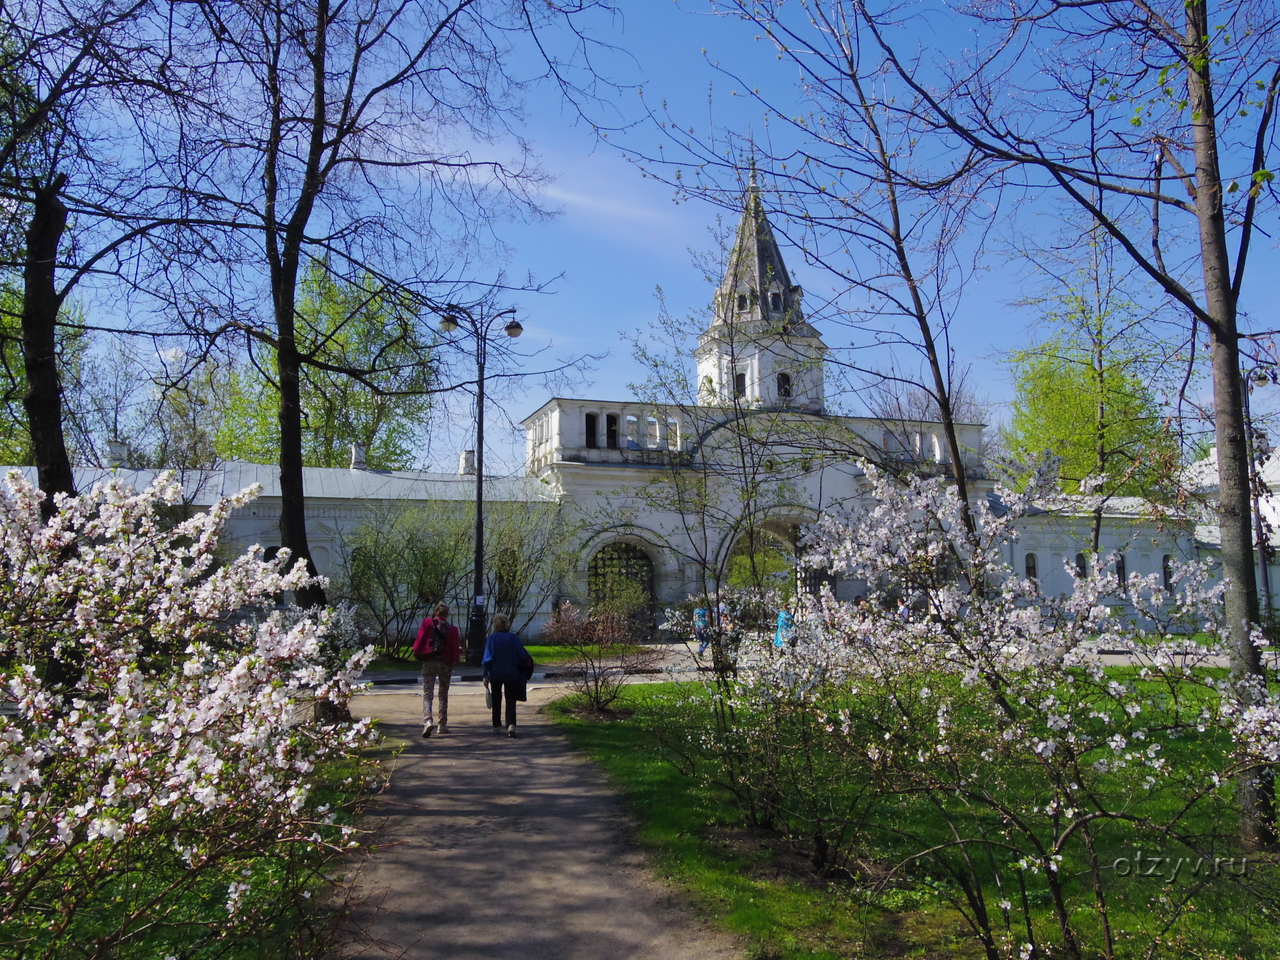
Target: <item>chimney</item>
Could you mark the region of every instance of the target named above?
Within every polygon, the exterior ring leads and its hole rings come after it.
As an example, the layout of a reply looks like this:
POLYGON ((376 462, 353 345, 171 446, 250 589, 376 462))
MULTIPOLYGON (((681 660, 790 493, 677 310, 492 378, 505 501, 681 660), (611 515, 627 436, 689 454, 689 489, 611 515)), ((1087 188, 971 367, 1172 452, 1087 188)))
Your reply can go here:
POLYGON ((107 446, 108 450, 108 466, 111 468, 127 468, 128 454, 128 445, 124 442, 117 439, 108 440, 107 446))
POLYGON ((469 475, 474 476, 476 472, 475 461, 475 450, 465 450, 461 453, 458 471, 459 475, 469 475))
POLYGON ((366 449, 364 445, 360 444, 351 444, 351 459, 350 470, 363 470, 367 469, 366 449))

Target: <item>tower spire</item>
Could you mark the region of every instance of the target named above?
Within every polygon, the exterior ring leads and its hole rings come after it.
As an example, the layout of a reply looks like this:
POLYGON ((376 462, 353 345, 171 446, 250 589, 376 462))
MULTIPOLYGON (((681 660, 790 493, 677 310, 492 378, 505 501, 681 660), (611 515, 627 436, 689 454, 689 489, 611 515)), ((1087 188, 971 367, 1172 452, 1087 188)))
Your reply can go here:
POLYGON ((749 179, 736 236, 716 298, 715 322, 723 324, 763 319, 771 325, 788 326, 802 322, 799 287, 793 286, 765 210, 758 183, 754 154, 750 160, 749 179))
POLYGON ((753 405, 816 412, 824 408, 823 363, 826 348, 816 330, 803 319, 800 287, 792 284, 764 206, 752 155, 742 214, 723 278, 715 294, 712 324, 701 336, 695 355, 698 363, 699 393, 705 403, 745 402, 753 405))

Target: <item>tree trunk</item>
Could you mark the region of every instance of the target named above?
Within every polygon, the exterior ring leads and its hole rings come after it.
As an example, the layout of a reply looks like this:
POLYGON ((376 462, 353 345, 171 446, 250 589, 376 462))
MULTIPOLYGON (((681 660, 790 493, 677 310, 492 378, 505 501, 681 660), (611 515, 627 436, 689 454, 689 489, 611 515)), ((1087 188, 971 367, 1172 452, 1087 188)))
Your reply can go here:
MULTIPOLYGON (((296 304, 297 284, 305 230, 323 182, 320 167, 325 148, 326 121, 325 76, 329 8, 326 0, 320 0, 315 11, 314 48, 311 52, 313 79, 309 145, 302 190, 292 215, 282 229, 278 218, 279 148, 274 139, 268 146, 264 172, 266 199, 267 242, 277 338, 277 367, 280 396, 279 420, 280 428, 281 545, 291 551, 291 563, 303 558, 312 577, 318 574, 308 546, 303 475, 301 382, 301 362, 296 335, 296 304)), ((279 82, 274 63, 269 71, 269 89, 275 94, 273 127, 277 132, 283 125, 287 112, 279 95, 279 82)), ((323 606, 327 601, 323 588, 317 585, 295 591, 295 600, 300 607, 323 606)))
POLYGON ((47 520, 54 512, 53 496, 58 493, 75 494, 74 479, 62 429, 61 389, 56 350, 56 323, 61 302, 56 289, 56 259, 61 237, 66 229, 68 212, 58 195, 66 180, 65 174, 58 174, 52 183, 36 192, 35 207, 26 236, 22 322, 24 367, 27 384, 23 402, 27 416, 33 457, 37 468, 40 488, 46 495, 41 510, 47 520))
MULTIPOLYGON (((1106 371, 1103 353, 1104 343, 1103 331, 1099 329, 1093 343, 1094 351, 1092 358, 1097 392, 1095 408, 1094 441, 1095 448, 1096 476, 1104 476, 1107 465, 1107 453, 1105 429, 1107 412, 1106 405, 1106 371)), ((1093 512, 1093 520, 1091 538, 1091 550, 1096 562, 1100 555, 1100 538, 1104 508, 1100 502, 1093 512)))
MULTIPOLYGON (((1189 99, 1195 161, 1196 207, 1210 336, 1219 481, 1219 516, 1223 573, 1229 584, 1225 600, 1225 619, 1232 655, 1232 672, 1236 677, 1265 677, 1259 649, 1252 643, 1251 626, 1259 621, 1259 611, 1251 535, 1249 475, 1235 299, 1232 288, 1217 142, 1216 119, 1212 87, 1209 19, 1205 0, 1190 0, 1186 6, 1189 99)), ((1245 850, 1258 850, 1275 842, 1273 790, 1270 776, 1255 770, 1241 775, 1237 785, 1241 816, 1240 835, 1245 850)))
MULTIPOLYGON (((309 573, 314 576, 317 571, 310 553, 306 529, 306 510, 303 479, 302 407, 300 393, 300 365, 294 332, 293 295, 277 294, 288 315, 276 318, 279 332, 277 361, 280 402, 279 414, 280 442, 281 545, 290 551, 291 563, 304 559, 309 573)), ((313 586, 296 591, 295 598, 300 607, 322 606, 327 602, 323 587, 313 586)))

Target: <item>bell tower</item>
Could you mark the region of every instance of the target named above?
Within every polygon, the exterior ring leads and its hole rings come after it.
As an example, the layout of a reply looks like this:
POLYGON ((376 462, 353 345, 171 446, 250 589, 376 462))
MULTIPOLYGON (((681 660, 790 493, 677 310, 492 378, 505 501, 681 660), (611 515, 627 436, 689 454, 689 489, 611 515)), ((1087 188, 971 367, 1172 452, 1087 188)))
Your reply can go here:
POLYGON ((827 348, 814 328, 803 319, 801 287, 792 284, 763 206, 753 170, 736 236, 723 278, 715 294, 712 324, 700 336, 696 353, 700 402, 712 406, 736 401, 747 406, 821 412, 824 406, 823 359, 827 348))

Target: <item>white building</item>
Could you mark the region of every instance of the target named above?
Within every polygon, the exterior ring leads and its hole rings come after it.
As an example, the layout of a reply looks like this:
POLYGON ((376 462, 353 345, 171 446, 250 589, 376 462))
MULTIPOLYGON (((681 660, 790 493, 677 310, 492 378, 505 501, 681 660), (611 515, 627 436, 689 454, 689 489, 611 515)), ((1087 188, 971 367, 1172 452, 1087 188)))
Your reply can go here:
MULTIPOLYGON (((831 508, 867 497, 863 461, 921 472, 950 472, 948 449, 940 423, 840 417, 826 413, 823 367, 827 346, 803 313, 801 288, 792 283, 757 192, 750 191, 725 275, 714 295, 713 320, 696 347, 696 398, 685 404, 555 397, 526 417, 527 476, 484 480, 486 503, 561 503, 585 519, 575 572, 543 593, 549 598, 590 602, 604 575, 625 578, 660 606, 700 593, 722 576, 732 552, 748 531, 757 530, 794 547, 800 528, 831 508)), ((475 478, 464 452, 458 474, 368 470, 357 452, 349 469, 307 468, 304 473, 309 545, 320 573, 338 574, 345 541, 355 527, 386 506, 474 502, 475 478)), ((1126 573, 1154 574, 1195 555, 1197 543, 1188 526, 1150 517, 1139 500, 1112 500, 1105 513, 1099 553, 1118 555, 1126 573)), ((1008 559, 1014 570, 1039 578, 1050 594, 1071 589, 1066 566, 1086 562, 1092 517, 1059 510, 1026 518, 1008 559)), ((192 504, 203 505, 257 483, 262 496, 232 517, 229 534, 234 544, 278 545, 279 483, 275 466, 235 463, 183 478, 192 504)), ((983 424, 957 425, 972 497, 994 499, 993 484, 983 473, 983 424)), ((79 470, 76 488, 86 490, 104 471, 79 470)), ((119 469, 136 487, 148 483, 150 473, 119 469)), ((852 597, 862 585, 836 583, 837 596, 852 597)), ((534 622, 534 634, 549 612, 548 602, 534 622)), ((469 598, 443 598, 464 606, 469 598)))
MULTIPOLYGON (((862 459, 921 472, 951 470, 942 424, 830 416, 826 411, 823 365, 827 347, 802 312, 802 289, 791 280, 757 192, 750 190, 726 273, 716 292, 712 324, 701 334, 697 351, 697 401, 689 404, 555 398, 526 418, 528 470, 589 519, 575 580, 564 588, 570 598, 593 600, 593 571, 610 567, 631 579, 647 581, 658 604, 672 603, 708 589, 722 574, 737 541, 750 529, 762 529, 793 546, 801 527, 832 507, 853 503, 868 494, 862 459), (681 495, 679 476, 687 479, 699 495, 681 495)), ((1099 553, 1116 553, 1125 573, 1157 573, 1195 554, 1189 528, 1147 517, 1136 500, 1112 501, 1105 513, 1099 553)), ((1038 577, 1050 593, 1071 589, 1066 564, 1078 566, 1089 549, 1092 516, 1058 511, 1027 518, 1009 559, 1014 569, 1038 577)), ((994 483, 983 474, 983 425, 957 425, 972 498, 993 498, 994 483)), ((836 584, 836 595, 852 598, 863 584, 836 584)))

